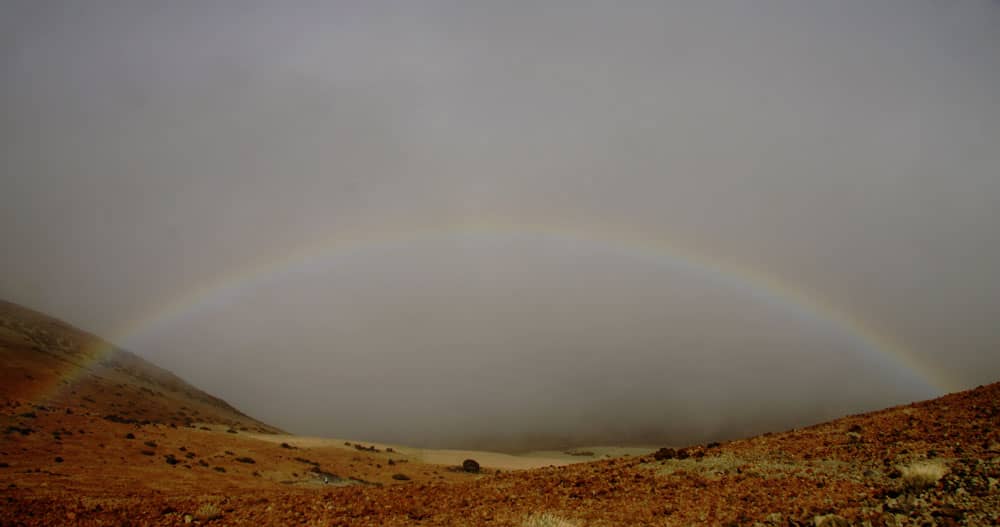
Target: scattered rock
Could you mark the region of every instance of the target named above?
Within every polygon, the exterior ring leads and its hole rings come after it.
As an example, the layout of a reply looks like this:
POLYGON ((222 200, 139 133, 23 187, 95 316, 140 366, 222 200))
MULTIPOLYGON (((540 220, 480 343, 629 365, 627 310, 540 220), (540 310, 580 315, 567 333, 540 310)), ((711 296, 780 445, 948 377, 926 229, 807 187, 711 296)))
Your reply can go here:
POLYGON ((392 479, 402 481, 407 481, 411 479, 410 477, 406 475, 401 473, 397 473, 392 476, 392 479))
POLYGON ((8 426, 5 432, 6 434, 17 433, 23 436, 27 436, 35 432, 31 428, 12 426, 8 426))
MULTIPOLYGON (((135 419, 122 417, 114 414, 104 416, 105 420, 121 424, 142 424, 141 422, 135 419)), ((148 421, 145 422, 148 424, 148 421)))

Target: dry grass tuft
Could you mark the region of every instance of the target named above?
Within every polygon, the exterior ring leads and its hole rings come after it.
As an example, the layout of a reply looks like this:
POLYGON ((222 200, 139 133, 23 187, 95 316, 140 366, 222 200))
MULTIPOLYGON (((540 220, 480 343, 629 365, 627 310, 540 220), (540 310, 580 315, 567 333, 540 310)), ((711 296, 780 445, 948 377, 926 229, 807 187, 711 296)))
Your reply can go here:
POLYGON ((540 514, 531 514, 525 518, 521 525, 523 527, 576 527, 575 524, 566 519, 550 513, 542 513, 540 514))
POLYGON ((904 487, 911 490, 921 490, 933 486, 946 474, 948 470, 944 463, 939 461, 921 461, 901 468, 902 480, 904 487))
POLYGON ((217 505, 210 503, 201 504, 194 515, 194 518, 200 521, 207 521, 219 518, 223 515, 220 509, 217 505))

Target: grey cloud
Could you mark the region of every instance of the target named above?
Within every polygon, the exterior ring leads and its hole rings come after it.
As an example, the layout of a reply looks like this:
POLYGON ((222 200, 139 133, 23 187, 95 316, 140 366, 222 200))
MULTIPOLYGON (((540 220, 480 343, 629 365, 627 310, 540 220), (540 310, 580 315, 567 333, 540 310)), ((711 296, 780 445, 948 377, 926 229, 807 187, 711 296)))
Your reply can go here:
POLYGON ((517 447, 592 442, 694 441, 791 426, 935 394, 888 356, 879 356, 844 328, 749 288, 616 241, 575 243, 526 232, 377 243, 245 285, 234 294, 123 335, 131 320, 152 318, 177 297, 330 239, 365 238, 368 232, 494 221, 563 227, 583 233, 606 226, 680 244, 729 269, 765 273, 893 337, 955 390, 997 380, 1000 249, 995 218, 1000 199, 999 10, 992 2, 634 2, 614 7, 602 3, 334 2, 97 2, 7 2, 0 9, 0 167, 1 296, 46 311, 114 339, 261 418, 294 431, 436 445, 517 447))

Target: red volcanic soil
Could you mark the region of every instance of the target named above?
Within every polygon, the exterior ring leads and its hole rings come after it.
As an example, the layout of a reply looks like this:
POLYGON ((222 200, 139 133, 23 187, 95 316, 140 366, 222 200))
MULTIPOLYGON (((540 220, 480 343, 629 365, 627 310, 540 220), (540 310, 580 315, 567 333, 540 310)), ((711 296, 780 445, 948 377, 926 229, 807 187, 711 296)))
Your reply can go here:
POLYGON ((487 466, 477 475, 421 463, 407 452, 365 451, 349 445, 310 447, 264 440, 254 432, 276 431, 125 351, 92 357, 96 337, 10 303, 0 305, 0 525, 568 525, 729 525, 808 526, 1000 525, 1000 383, 923 402, 845 418, 817 426, 724 443, 661 451, 654 455, 519 471, 497 471, 487 466))

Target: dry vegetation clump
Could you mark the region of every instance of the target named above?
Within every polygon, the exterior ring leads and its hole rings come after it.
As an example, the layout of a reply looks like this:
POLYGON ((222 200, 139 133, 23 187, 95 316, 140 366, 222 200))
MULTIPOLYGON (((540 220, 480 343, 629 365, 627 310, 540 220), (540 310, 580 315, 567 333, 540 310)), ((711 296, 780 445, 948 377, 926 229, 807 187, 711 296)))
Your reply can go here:
POLYGON ((940 461, 919 461, 901 468, 903 486, 909 490, 921 490, 933 486, 946 474, 948 470, 944 463, 940 461))
POLYGON ((568 520, 559 516, 549 513, 542 513, 538 514, 531 514, 524 519, 521 525, 523 527, 576 527, 576 525, 568 520))
POLYGON ((212 503, 204 503, 198 507, 194 515, 194 518, 200 521, 207 521, 219 518, 222 516, 222 511, 218 506, 212 503))

